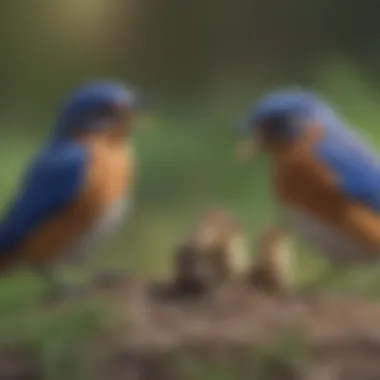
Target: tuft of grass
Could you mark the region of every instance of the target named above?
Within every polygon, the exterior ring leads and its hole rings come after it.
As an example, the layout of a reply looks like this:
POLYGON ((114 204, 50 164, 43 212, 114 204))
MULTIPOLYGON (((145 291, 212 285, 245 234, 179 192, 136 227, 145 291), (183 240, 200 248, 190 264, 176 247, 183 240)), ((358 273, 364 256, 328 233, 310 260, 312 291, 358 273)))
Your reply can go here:
POLYGON ((216 358, 211 359, 203 355, 196 355, 192 351, 183 349, 173 353, 171 359, 177 369, 176 373, 179 379, 220 380, 246 380, 256 378, 262 380, 275 380, 280 378, 286 380, 294 380, 300 377, 299 375, 310 359, 312 354, 303 336, 297 329, 287 331, 276 343, 268 345, 258 345, 242 348, 238 348, 236 352, 216 358))
POLYGON ((105 320, 104 313, 104 307, 99 301, 89 300, 75 302, 55 308, 41 309, 42 284, 35 279, 26 275, 17 277, 2 279, 0 289, 0 333, 1 341, 8 344, 24 346, 32 348, 40 356, 45 378, 54 380, 73 379, 83 379, 81 372, 81 353, 82 346, 102 325, 105 320))

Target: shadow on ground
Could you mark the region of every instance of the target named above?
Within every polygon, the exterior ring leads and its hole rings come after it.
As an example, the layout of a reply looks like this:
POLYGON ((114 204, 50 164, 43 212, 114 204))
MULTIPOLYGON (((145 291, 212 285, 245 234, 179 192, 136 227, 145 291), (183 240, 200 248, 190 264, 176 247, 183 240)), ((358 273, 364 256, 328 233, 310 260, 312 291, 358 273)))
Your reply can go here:
MULTIPOLYGON (((222 379, 301 380, 370 380, 380 379, 380 305, 361 299, 314 294, 282 297, 269 296, 237 285, 229 285, 203 297, 181 299, 164 296, 156 284, 140 279, 127 279, 111 287, 94 285, 91 297, 105 297, 110 311, 116 317, 111 324, 101 329, 87 342, 80 357, 81 367, 89 379, 142 380, 222 379)), ((36 350, 10 346, 0 349, 0 379, 27 380, 44 379, 43 366, 36 350)), ((48 313, 57 313, 63 307, 71 307, 68 303, 42 311, 48 313)))

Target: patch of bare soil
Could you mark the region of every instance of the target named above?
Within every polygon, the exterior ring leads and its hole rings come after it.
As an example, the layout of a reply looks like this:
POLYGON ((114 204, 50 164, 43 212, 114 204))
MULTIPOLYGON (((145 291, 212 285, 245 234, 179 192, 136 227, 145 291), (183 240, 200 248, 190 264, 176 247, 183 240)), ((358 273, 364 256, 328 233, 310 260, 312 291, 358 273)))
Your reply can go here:
MULTIPOLYGON (((167 294, 152 282, 136 279, 130 279, 118 285, 104 290, 96 289, 95 294, 106 294, 118 316, 120 321, 115 328, 99 332, 88 344, 82 360, 87 363, 90 378, 95 379, 161 380, 204 379, 198 364, 203 363, 207 368, 211 365, 223 370, 217 379, 324 380, 380 380, 380 305, 367 300, 325 295, 272 296, 237 285, 220 288, 211 294, 195 297, 177 297, 167 294), (229 364, 233 365, 233 375, 228 376, 229 364), (262 347, 270 347, 264 356, 262 347), (293 340, 300 340, 296 345, 293 340)), ((0 351, 0 379, 43 379, 41 369, 38 364, 38 359, 25 352, 12 351, 5 348, 0 351)))

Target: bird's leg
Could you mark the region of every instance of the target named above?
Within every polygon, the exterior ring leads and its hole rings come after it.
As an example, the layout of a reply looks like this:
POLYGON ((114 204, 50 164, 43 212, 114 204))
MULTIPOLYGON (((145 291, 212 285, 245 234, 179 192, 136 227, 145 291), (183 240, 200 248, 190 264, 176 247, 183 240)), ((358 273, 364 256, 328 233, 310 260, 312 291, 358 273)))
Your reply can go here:
POLYGON ((81 295, 81 292, 77 289, 67 284, 60 279, 55 272, 54 269, 46 266, 39 265, 34 268, 37 274, 43 279, 47 286, 46 296, 46 300, 48 303, 53 302, 58 302, 68 298, 72 298, 81 295))
POLYGON ((55 301, 59 299, 63 296, 66 291, 66 287, 57 277, 53 269, 42 265, 38 265, 33 268, 39 277, 44 281, 46 292, 45 297, 48 302, 55 301))
MULTIPOLYGON (((106 289, 113 288, 121 283, 127 279, 128 277, 125 272, 117 269, 111 270, 103 269, 89 269, 87 264, 85 268, 84 264, 88 262, 82 258, 75 261, 75 265, 76 269, 83 274, 86 279, 83 281, 83 285, 82 290, 85 291, 85 289, 90 290, 96 288, 106 289)), ((73 262, 69 263, 72 264, 73 262)))
POLYGON ((127 280, 128 280, 129 276, 124 272, 120 271, 105 270, 97 273, 93 275, 91 280, 91 284, 97 287, 99 287, 103 289, 108 289, 113 288, 118 285, 127 280))

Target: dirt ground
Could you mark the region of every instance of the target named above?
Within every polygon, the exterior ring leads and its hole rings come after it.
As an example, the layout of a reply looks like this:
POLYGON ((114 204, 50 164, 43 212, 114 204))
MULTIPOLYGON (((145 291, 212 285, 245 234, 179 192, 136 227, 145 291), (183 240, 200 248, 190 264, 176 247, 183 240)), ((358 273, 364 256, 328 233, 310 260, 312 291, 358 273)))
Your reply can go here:
MULTIPOLYGON (((226 376, 227 370, 222 371, 225 377, 206 377, 222 379, 347 380, 380 380, 380 305, 368 300, 320 294, 289 296, 272 296, 256 292, 238 285, 221 288, 210 294, 194 298, 175 298, 166 296, 155 283, 138 279, 130 279, 109 290, 101 290, 108 298, 117 314, 117 321, 113 328, 101 332, 89 342, 82 358, 91 379, 166 380, 203 379, 195 364, 199 362, 217 365, 221 368, 228 363, 234 362, 234 375, 226 376), (263 359, 263 347, 272 347, 263 359), (278 348, 277 355, 272 354, 282 343, 283 349, 278 348), (265 371, 258 375, 259 366, 262 370, 265 365, 265 371)), ((42 379, 42 367, 38 357, 19 349, 4 347, 0 352, 0 379, 17 379, 33 380, 42 379)))

